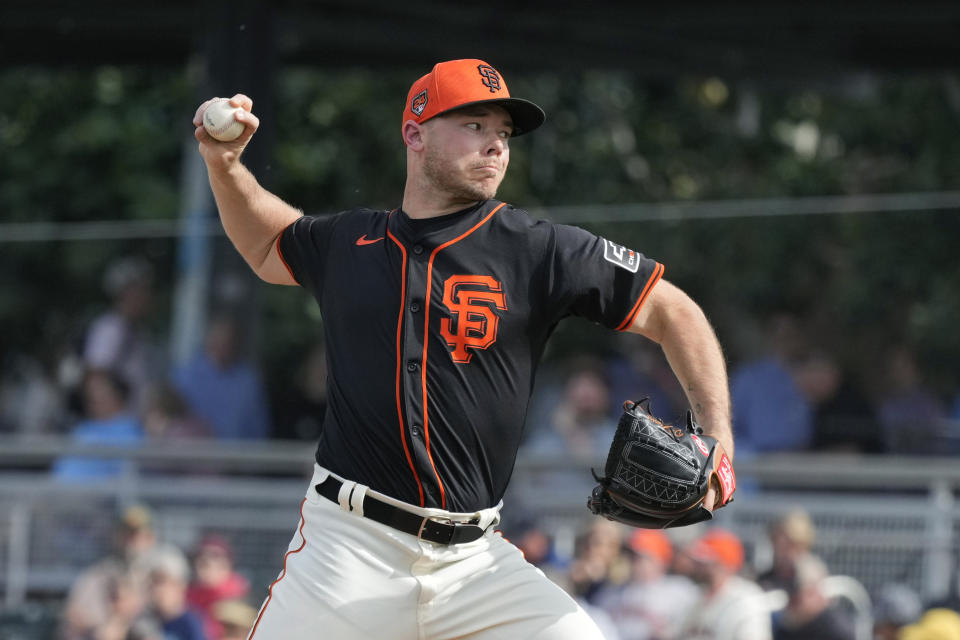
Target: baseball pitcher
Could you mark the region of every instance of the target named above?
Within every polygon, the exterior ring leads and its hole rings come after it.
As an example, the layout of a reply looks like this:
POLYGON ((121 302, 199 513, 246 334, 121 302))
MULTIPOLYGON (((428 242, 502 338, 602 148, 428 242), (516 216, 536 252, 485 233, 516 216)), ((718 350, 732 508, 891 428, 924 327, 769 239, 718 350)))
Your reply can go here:
POLYGON ((214 140, 201 124, 208 100, 195 112, 196 135, 223 224, 232 243, 258 276, 269 283, 303 286, 314 296, 323 315, 329 365, 329 402, 312 478, 300 507, 300 519, 276 582, 272 583, 249 637, 256 640, 369 639, 601 639, 599 630, 576 602, 532 565, 496 529, 503 496, 514 465, 537 365, 551 332, 561 319, 575 314, 616 330, 638 332, 660 344, 693 409, 688 425, 681 429, 658 423, 641 404, 629 403, 603 477, 588 504, 595 513, 638 526, 663 527, 704 520, 732 494, 732 441, 727 379, 720 345, 699 306, 663 277, 664 266, 640 253, 578 228, 533 219, 521 209, 494 199, 509 164, 511 140, 539 128, 546 116, 536 104, 511 96, 501 73, 481 59, 442 61, 410 87, 400 122, 408 174, 400 207, 389 211, 358 208, 327 216, 306 215, 263 188, 241 162, 243 150, 259 126, 249 98, 239 93, 230 100, 245 131, 233 141, 214 140))

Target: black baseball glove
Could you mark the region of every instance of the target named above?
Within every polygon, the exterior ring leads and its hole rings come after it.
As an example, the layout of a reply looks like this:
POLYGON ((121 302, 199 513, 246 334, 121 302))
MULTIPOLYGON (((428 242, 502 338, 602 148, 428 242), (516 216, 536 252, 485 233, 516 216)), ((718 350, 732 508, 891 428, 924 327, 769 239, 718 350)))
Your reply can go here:
POLYGON ((736 482, 730 459, 716 439, 705 435, 688 410, 685 428, 665 425, 650 414, 647 398, 637 402, 627 401, 606 462, 604 478, 594 476, 599 483, 588 500, 588 507, 595 514, 636 527, 658 529, 688 525, 708 520, 713 516, 703 505, 704 498, 712 482, 718 489, 720 498, 716 506, 723 506, 731 501, 736 482))

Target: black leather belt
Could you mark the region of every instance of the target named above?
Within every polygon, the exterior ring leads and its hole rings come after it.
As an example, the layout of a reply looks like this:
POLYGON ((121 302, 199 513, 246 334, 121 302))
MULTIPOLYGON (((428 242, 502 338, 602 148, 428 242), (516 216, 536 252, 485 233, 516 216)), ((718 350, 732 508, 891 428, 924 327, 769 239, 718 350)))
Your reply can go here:
MULTIPOLYGON (((484 529, 475 524, 454 522, 433 517, 423 517, 382 501, 370 495, 365 495, 363 503, 363 516, 421 539, 440 544, 454 544, 471 542, 480 538, 484 533, 484 529)), ((339 492, 343 483, 329 475, 324 482, 315 485, 315 490, 322 496, 339 505, 339 492)))

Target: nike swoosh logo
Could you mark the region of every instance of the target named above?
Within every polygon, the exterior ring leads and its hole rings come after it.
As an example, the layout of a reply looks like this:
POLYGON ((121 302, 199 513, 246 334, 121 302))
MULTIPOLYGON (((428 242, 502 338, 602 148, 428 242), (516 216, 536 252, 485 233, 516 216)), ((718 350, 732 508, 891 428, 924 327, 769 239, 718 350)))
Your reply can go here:
POLYGON ((372 239, 368 239, 365 234, 356 240, 356 245, 361 246, 372 244, 383 240, 383 236, 376 238, 372 239))

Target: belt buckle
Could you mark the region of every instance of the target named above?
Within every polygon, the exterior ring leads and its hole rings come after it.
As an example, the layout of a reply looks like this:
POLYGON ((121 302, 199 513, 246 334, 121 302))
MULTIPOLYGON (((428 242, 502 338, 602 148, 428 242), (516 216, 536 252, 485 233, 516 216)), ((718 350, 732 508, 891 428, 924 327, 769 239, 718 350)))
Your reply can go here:
MULTIPOLYGON (((423 540, 423 533, 428 522, 431 521, 441 524, 448 525, 455 528, 456 523, 450 518, 435 516, 429 516, 423 518, 417 533, 418 540, 423 540)), ((452 528, 451 530, 451 539, 452 537, 452 528)))

